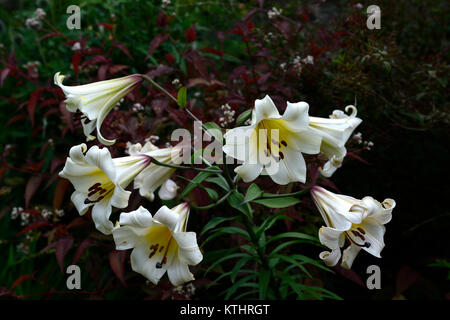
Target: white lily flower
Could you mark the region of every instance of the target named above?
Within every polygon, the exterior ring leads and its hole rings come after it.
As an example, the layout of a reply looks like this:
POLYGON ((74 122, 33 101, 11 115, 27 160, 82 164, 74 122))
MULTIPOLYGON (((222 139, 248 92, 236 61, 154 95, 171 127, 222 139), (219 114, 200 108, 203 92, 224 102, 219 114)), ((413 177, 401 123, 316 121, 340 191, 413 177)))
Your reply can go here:
POLYGON ((361 119, 356 117, 357 113, 356 107, 350 105, 345 108, 346 113, 347 111, 352 110, 351 114, 347 115, 341 110, 334 110, 330 117, 331 118, 309 117, 309 125, 313 131, 322 136, 321 152, 328 158, 328 162, 320 170, 321 174, 326 177, 330 177, 342 164, 342 162, 347 152, 345 146, 346 143, 354 130, 362 121, 361 119))
MULTIPOLYGON (((178 187, 175 182, 170 179, 176 169, 159 165, 151 162, 148 167, 143 170, 134 180, 134 188, 139 190, 140 195, 151 201, 154 201, 154 191, 159 188, 158 196, 163 200, 170 200, 176 197, 178 187)), ((159 148, 155 146, 150 142, 147 142, 143 147, 139 144, 127 144, 128 148, 128 154, 133 155, 146 154, 158 161, 165 164, 176 164, 181 158, 181 148, 176 146, 165 148, 159 148)))
POLYGON ((302 154, 316 154, 320 152, 321 136, 310 129, 308 113, 309 105, 305 102, 289 103, 282 117, 270 97, 266 95, 264 99, 256 100, 250 125, 232 129, 225 134, 226 143, 223 150, 227 155, 244 162, 234 170, 246 182, 254 181, 261 173, 267 173, 276 184, 284 185, 295 181, 306 182, 306 164, 302 154))
POLYGON ((391 220, 395 202, 393 199, 386 199, 381 203, 369 196, 365 197, 361 200, 348 196, 335 194, 320 187, 314 186, 311 192, 314 201, 326 224, 326 227, 321 227, 319 231, 319 239, 321 243, 331 249, 331 252, 325 251, 320 254, 320 257, 327 265, 332 266, 336 265, 341 257, 341 249, 345 244, 345 239, 350 244, 343 252, 341 265, 345 268, 350 269, 355 258, 358 253, 362 249, 379 258, 384 245, 385 224, 391 220))
POLYGON ((125 250, 133 248, 131 255, 132 270, 143 275, 153 283, 157 284, 166 271, 172 285, 177 286, 195 279, 190 271, 188 265, 195 265, 201 262, 203 257, 197 243, 196 232, 186 232, 189 213, 189 206, 186 202, 171 209, 165 206, 161 207, 153 217, 150 212, 141 206, 135 211, 121 214, 119 223, 112 232, 117 250, 125 250))
POLYGON ((89 207, 93 206, 92 213, 92 217, 96 227, 100 231, 105 234, 110 234, 114 226, 109 219, 112 209, 112 207, 123 208, 127 207, 129 198, 131 192, 124 190, 138 174, 150 164, 151 160, 150 156, 143 154, 112 159, 109 151, 105 148, 100 149, 96 146, 91 147, 86 153, 87 148, 84 143, 71 148, 69 156, 63 169, 58 175, 69 180, 74 186, 75 190, 72 195, 71 199, 81 216, 86 213, 89 207))
POLYGON ((78 110, 83 114, 81 121, 84 133, 89 141, 96 138, 91 135, 92 131, 97 130, 97 137, 102 144, 107 145, 115 144, 115 140, 109 140, 104 138, 101 133, 100 129, 103 122, 108 113, 116 106, 118 102, 140 84, 144 80, 140 74, 135 74, 120 78, 96 82, 84 85, 74 86, 66 86, 62 84, 65 77, 58 72, 54 77, 54 83, 60 87, 66 96, 65 101, 67 109, 71 112, 75 112, 78 110))

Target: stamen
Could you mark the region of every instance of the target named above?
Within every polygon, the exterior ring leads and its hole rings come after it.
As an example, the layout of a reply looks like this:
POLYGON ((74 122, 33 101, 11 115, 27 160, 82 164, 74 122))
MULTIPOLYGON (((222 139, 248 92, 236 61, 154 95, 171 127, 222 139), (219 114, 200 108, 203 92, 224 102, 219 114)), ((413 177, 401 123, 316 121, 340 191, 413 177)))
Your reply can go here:
POLYGON ((156 266, 156 268, 160 269, 166 262, 167 264, 167 256, 171 241, 172 241, 172 237, 171 235, 166 248, 164 254, 162 261, 157 263, 156 266))
POLYGON ((284 159, 284 154, 281 152, 279 152, 279 155, 281 159, 284 159))
POLYGON ((97 187, 101 186, 101 183, 96 183, 87 190, 90 191, 97 188, 97 187))
POLYGON ((154 245, 150 246, 150 250, 149 259, 153 257, 156 253, 158 250, 159 244, 152 244, 154 245))
POLYGON ((282 140, 281 143, 283 146, 287 147, 287 142, 284 140, 282 140))
POLYGON ((360 233, 364 234, 367 232, 363 231, 365 230, 360 227, 357 228, 357 229, 360 233))

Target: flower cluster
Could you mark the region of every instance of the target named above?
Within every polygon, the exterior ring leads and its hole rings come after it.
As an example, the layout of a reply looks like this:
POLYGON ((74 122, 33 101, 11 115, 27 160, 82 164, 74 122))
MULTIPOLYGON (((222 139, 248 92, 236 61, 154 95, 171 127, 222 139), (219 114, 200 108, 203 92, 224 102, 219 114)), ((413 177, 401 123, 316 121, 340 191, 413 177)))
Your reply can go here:
POLYGON ((275 8, 277 7, 272 7, 272 9, 267 12, 267 15, 269 19, 273 19, 281 15, 283 10, 281 9, 275 8))
MULTIPOLYGON (((164 205, 153 215, 141 205, 136 211, 121 212, 117 221, 111 219, 112 208, 123 209, 128 207, 131 192, 127 188, 138 189, 139 195, 151 201, 155 200, 155 191, 161 200, 171 200, 176 198, 179 186, 171 179, 178 168, 191 168, 178 165, 184 160, 185 142, 160 148, 155 145, 160 139, 156 136, 150 136, 143 144, 126 142, 126 156, 113 158, 109 150, 95 145, 89 148, 84 143, 72 147, 60 176, 71 181, 75 190, 70 198, 81 216, 92 210, 92 220, 99 231, 107 235, 112 234, 117 250, 131 249, 131 268, 156 285, 166 272, 171 283, 176 287, 195 278, 188 268, 202 262, 203 256, 198 246, 196 233, 187 231, 190 208, 186 202, 170 208, 164 205)), ((343 110, 334 110, 328 118, 314 117, 309 115, 309 104, 303 101, 294 103, 289 102, 282 116, 271 98, 267 95, 262 99, 256 100, 249 120, 244 125, 227 131, 223 137, 225 142, 218 151, 223 152, 230 158, 238 160, 233 182, 240 178, 245 182, 251 182, 261 175, 268 175, 276 184, 281 185, 298 182, 305 183, 307 179, 307 164, 303 154, 320 155, 328 160, 318 170, 328 179, 342 164, 347 152, 345 145, 362 120, 357 117, 357 108, 350 105, 343 110)), ((359 200, 346 196, 334 194, 315 185, 310 192, 327 226, 320 229, 319 240, 332 251, 323 251, 319 256, 327 265, 335 266, 342 257, 342 265, 349 268, 361 248, 379 258, 383 246, 384 224, 390 221, 395 201, 387 198, 382 204, 370 197, 359 200), (351 244, 341 253, 346 239, 351 244)), ((156 84, 146 76, 136 74, 116 79, 78 86, 66 86, 61 83, 65 77, 57 73, 53 79, 66 95, 66 107, 71 112, 80 112, 83 130, 88 141, 96 139, 91 133, 96 129, 98 141, 105 145, 112 145, 116 141, 104 138, 101 133, 101 126, 105 118, 113 108, 144 80, 156 84)), ((219 118, 220 127, 224 127, 234 122, 235 111, 226 103, 220 107, 224 117, 219 118)), ((313 58, 309 56, 300 60, 299 64, 314 64, 313 58)), ((144 108, 141 104, 134 104, 131 111, 138 112, 144 108)), ((195 119, 195 115, 186 110, 195 119)), ((188 161, 192 165, 190 155, 188 161)))
POLYGON ((223 111, 223 116, 219 118, 219 123, 221 127, 225 127, 229 124, 234 122, 235 120, 234 116, 236 111, 232 110, 229 104, 224 104, 226 105, 222 105, 220 109, 223 111))

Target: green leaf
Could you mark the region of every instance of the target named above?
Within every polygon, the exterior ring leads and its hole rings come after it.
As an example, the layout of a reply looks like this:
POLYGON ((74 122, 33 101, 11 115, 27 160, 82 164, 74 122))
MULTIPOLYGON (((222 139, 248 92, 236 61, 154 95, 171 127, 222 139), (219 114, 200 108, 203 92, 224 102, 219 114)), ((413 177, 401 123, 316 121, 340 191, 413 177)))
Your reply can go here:
POLYGON ((179 197, 180 199, 187 195, 188 194, 199 184, 207 178, 213 174, 214 173, 208 172, 199 172, 201 173, 197 174, 185 188, 179 197))
POLYGON ((287 233, 282 233, 275 236, 269 239, 266 243, 266 245, 270 243, 278 240, 284 238, 295 238, 299 239, 308 240, 316 244, 320 245, 320 243, 317 238, 303 233, 297 232, 285 232, 287 233))
POLYGON ((212 269, 223 262, 231 259, 245 257, 249 255, 245 253, 235 253, 233 254, 227 255, 217 260, 212 264, 211 264, 207 270, 206 269, 205 275, 212 269))
POLYGON ((208 196, 209 196, 211 200, 216 201, 217 201, 218 197, 219 197, 218 193, 213 189, 206 187, 204 187, 204 188, 208 194, 208 196))
POLYGON ((289 256, 281 255, 276 255, 279 259, 289 263, 297 267, 303 271, 308 277, 312 278, 312 276, 308 271, 303 265, 303 264, 297 261, 289 256))
POLYGON ((252 259, 252 257, 248 256, 249 257, 244 257, 242 258, 236 263, 231 272, 231 276, 230 277, 232 282, 234 283, 237 276, 248 261, 252 259))
POLYGON ((230 189, 230 185, 229 187, 227 180, 221 175, 219 173, 217 177, 211 177, 206 179, 207 183, 208 182, 214 183, 224 189, 225 191, 229 191, 230 189))
POLYGON ((243 205, 242 203, 244 202, 244 198, 243 194, 242 194, 236 190, 234 190, 231 195, 227 199, 230 205, 234 208, 245 214, 249 217, 251 218, 252 216, 252 212, 250 207, 248 203, 247 203, 243 205))
POLYGON ((267 292, 270 280, 271 274, 271 270, 267 270, 265 269, 261 271, 259 279, 259 299, 262 300, 266 299, 267 292))
POLYGON ((232 286, 228 289, 227 288, 227 293, 225 297, 225 300, 229 299, 236 291, 238 288, 243 287, 253 287, 258 288, 258 285, 255 283, 250 283, 249 281, 255 277, 259 276, 257 275, 259 274, 252 274, 245 277, 244 277, 238 281, 232 286))
POLYGON ((258 186, 258 185, 254 183, 252 184, 251 184, 246 193, 245 198, 244 197, 245 202, 249 202, 261 196, 263 192, 258 186))
POLYGON ((223 140, 222 130, 221 129, 216 123, 212 122, 208 122, 204 124, 204 126, 207 130, 208 134, 209 134, 213 137, 218 141, 222 142, 223 140))
POLYGON ((236 217, 227 217, 229 218, 221 217, 216 217, 212 219, 206 224, 201 232, 201 235, 214 228, 218 225, 224 222, 232 220, 236 220, 236 217))
POLYGON ((187 103, 187 91, 186 87, 181 87, 178 92, 177 99, 178 104, 181 108, 185 108, 187 103))
POLYGON ((304 241, 302 240, 292 240, 290 241, 284 242, 279 245, 274 249, 271 251, 271 255, 273 255, 285 248, 291 245, 304 243, 304 241))
POLYGON ((252 202, 260 204, 270 208, 283 208, 291 206, 296 204, 300 202, 300 200, 292 197, 280 197, 282 198, 258 199, 252 201, 252 202))
POLYGON ((239 115, 236 121, 236 126, 241 126, 250 118, 252 111, 252 109, 248 109, 239 115))
POLYGON ((321 269, 331 273, 334 273, 334 271, 329 268, 330 267, 325 266, 321 260, 316 260, 300 254, 296 254, 294 255, 290 255, 290 257, 296 260, 299 260, 305 263, 311 264, 321 269))
POLYGON ((219 232, 225 234, 239 234, 250 240, 250 236, 249 236, 248 232, 243 229, 236 227, 221 227, 216 230, 216 232, 219 232))
POLYGON ((257 238, 259 239, 259 238, 263 232, 264 232, 273 226, 276 221, 281 219, 288 220, 292 221, 292 219, 286 216, 282 215, 282 212, 278 212, 280 213, 275 214, 264 220, 263 224, 257 229, 256 234, 257 238))

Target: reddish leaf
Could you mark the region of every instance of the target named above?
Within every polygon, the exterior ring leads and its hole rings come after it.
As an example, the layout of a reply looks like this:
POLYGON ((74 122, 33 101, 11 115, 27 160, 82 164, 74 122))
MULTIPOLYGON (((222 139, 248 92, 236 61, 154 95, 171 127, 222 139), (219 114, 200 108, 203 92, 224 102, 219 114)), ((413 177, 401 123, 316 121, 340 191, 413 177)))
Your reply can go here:
POLYGON ((76 50, 72 56, 72 63, 75 74, 78 76, 78 72, 79 70, 78 68, 82 58, 82 52, 79 50, 76 50))
POLYGON ((208 78, 208 74, 206 66, 204 57, 201 56, 197 51, 193 50, 189 50, 185 55, 187 61, 191 63, 200 74, 203 78, 208 78))
POLYGON ((8 125, 16 122, 20 120, 26 119, 27 116, 24 114, 20 115, 18 115, 10 119, 7 123, 8 125))
POLYGON ((68 251, 69 251, 73 244, 73 239, 71 238, 62 238, 57 241, 56 246, 56 253, 55 251, 57 261, 59 265, 61 272, 64 273, 63 268, 64 270, 64 259, 68 251))
POLYGON ((334 267, 335 270, 344 277, 359 285, 363 287, 365 287, 365 284, 356 272, 350 269, 346 269, 342 267, 339 265, 338 265, 334 267))
POLYGON ((109 66, 105 64, 105 65, 100 66, 98 70, 98 79, 101 81, 106 79, 107 75, 107 73, 109 66))
POLYGON ((67 109, 64 102, 62 101, 59 106, 59 109, 61 113, 62 117, 64 121, 68 126, 71 131, 74 131, 74 126, 73 122, 72 115, 67 109))
POLYGON ((127 286, 125 280, 124 273, 125 267, 124 269, 124 264, 126 256, 126 251, 122 251, 115 250, 110 253, 109 257, 110 265, 112 269, 115 274, 120 280, 124 286, 127 286))
POLYGON ((8 75, 10 71, 10 69, 9 68, 5 68, 1 71, 0 78, 0 86, 3 86, 4 81, 8 75))
POLYGON ((61 33, 59 32, 54 32, 46 34, 45 35, 37 39, 38 42, 39 40, 39 42, 46 39, 57 36, 61 36, 61 33))
POLYGON ((22 275, 14 281, 14 282, 11 286, 9 290, 12 291, 18 286, 25 281, 32 278, 31 275, 27 274, 23 274, 25 275, 22 275))
POLYGON ((347 155, 348 157, 353 158, 361 162, 366 164, 367 165, 371 165, 370 163, 354 153, 350 152, 348 152, 347 155))
POLYGON ((167 16, 162 12, 164 11, 160 11, 158 14, 156 21, 157 26, 159 27, 163 27, 167 25, 168 21, 167 16))
POLYGON ((145 60, 147 60, 150 55, 163 43, 169 39, 169 35, 167 35, 159 34, 155 36, 150 43, 149 46, 145 60))
POLYGON ((26 186, 25 193, 24 198, 25 196, 25 206, 28 207, 31 199, 34 195, 38 189, 40 184, 41 184, 42 178, 41 176, 32 176, 28 181, 26 186))
POLYGON ((124 70, 130 67, 126 65, 114 65, 110 67, 109 66, 109 70, 110 74, 114 74, 124 70))
POLYGON ((98 25, 100 25, 111 31, 112 29, 113 31, 113 25, 112 25, 108 23, 100 22, 102 23, 98 23, 98 25))
POLYGON ((397 295, 398 295, 402 293, 408 289, 420 276, 420 274, 414 270, 407 266, 403 266, 399 271, 397 276, 396 283, 396 289, 397 295))
POLYGON ((18 233, 15 235, 18 236, 22 235, 32 230, 34 230, 45 226, 49 226, 50 224, 46 221, 39 221, 30 225, 29 225, 23 229, 18 233))
POLYGON ((73 260, 72 264, 76 264, 78 261, 82 256, 87 249, 93 245, 97 244, 96 243, 94 240, 90 239, 84 239, 78 247, 73 260))
POLYGON ((173 55, 169 53, 166 53, 165 56, 166 60, 171 64, 174 64, 175 63, 175 59, 173 55))
POLYGON ((42 91, 40 88, 33 91, 29 100, 28 99, 27 109, 31 124, 34 126, 34 115, 37 103, 41 95, 42 91))
POLYGON ((196 32, 195 25, 192 26, 190 26, 187 30, 186 28, 185 33, 186 40, 187 42, 191 42, 195 41, 196 37, 196 32))
POLYGON ((54 209, 58 209, 60 208, 66 192, 70 184, 68 180, 64 179, 60 179, 55 189, 53 200, 53 207, 54 209))
POLYGON ((215 54, 222 57, 223 56, 223 52, 220 51, 213 48, 204 48, 200 50, 203 52, 205 52, 215 54))
POLYGON ((133 58, 128 49, 124 44, 120 42, 117 42, 112 45, 120 50, 131 59, 133 59, 133 58))

